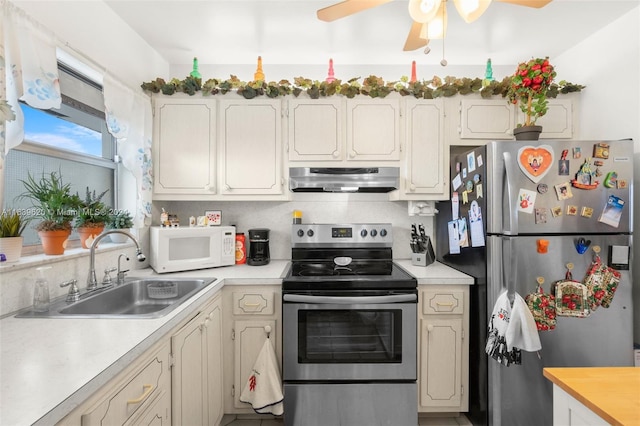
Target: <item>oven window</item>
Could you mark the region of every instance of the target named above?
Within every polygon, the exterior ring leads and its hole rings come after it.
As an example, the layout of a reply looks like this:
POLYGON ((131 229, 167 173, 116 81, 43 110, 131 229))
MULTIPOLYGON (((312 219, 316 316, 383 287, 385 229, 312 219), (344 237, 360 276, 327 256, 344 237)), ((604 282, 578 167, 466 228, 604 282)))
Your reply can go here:
POLYGON ((346 363, 402 363, 402 310, 373 310, 299 310, 298 315, 298 363, 325 363, 329 364, 346 363))

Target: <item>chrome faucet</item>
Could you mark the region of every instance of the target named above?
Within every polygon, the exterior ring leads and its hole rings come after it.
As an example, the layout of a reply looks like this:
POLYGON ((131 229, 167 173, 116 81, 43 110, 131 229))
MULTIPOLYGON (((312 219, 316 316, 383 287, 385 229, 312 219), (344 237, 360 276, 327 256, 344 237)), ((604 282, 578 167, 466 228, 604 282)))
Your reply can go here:
POLYGON ((118 229, 113 229, 104 232, 97 236, 93 241, 90 248, 90 269, 87 281, 87 291, 92 291, 98 289, 97 279, 95 269, 95 250, 99 241, 106 236, 110 234, 117 233, 122 234, 130 238, 136 244, 136 258, 141 262, 145 260, 146 258, 141 249, 137 240, 133 235, 126 231, 118 229))
POLYGON ((121 270, 120 262, 122 257, 124 257, 126 261, 130 261, 129 257, 124 254, 120 254, 118 257, 118 261, 117 276, 116 285, 120 285, 124 283, 124 279, 126 275, 126 273, 130 270, 121 270))

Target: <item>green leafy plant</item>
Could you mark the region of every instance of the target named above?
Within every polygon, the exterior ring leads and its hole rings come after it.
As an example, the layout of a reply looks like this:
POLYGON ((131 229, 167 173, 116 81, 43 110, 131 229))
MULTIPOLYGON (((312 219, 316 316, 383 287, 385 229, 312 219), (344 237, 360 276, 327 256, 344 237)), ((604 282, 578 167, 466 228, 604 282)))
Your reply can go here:
POLYGON ((536 120, 540 117, 545 115, 548 109, 547 93, 556 75, 555 69, 549 62, 548 57, 544 58, 533 58, 527 62, 523 62, 519 64, 515 72, 511 77, 511 84, 507 95, 510 103, 518 104, 521 110, 525 115, 525 123, 518 123, 518 127, 535 125, 536 120))
MULTIPOLYGON (((226 80, 211 78, 201 84, 201 80, 188 76, 184 80, 172 79, 168 82, 161 78, 141 84, 142 89, 149 92, 170 95, 177 93, 186 93, 193 95, 200 90, 203 95, 225 94, 233 91, 247 99, 263 96, 274 98, 292 94, 297 97, 304 92, 312 99, 340 95, 351 99, 359 95, 375 98, 382 98, 394 92, 404 96, 412 96, 418 99, 432 99, 477 93, 486 99, 496 96, 507 97, 512 86, 512 77, 506 77, 501 81, 494 80, 484 87, 480 78, 461 78, 450 76, 443 78, 436 76, 429 80, 410 82, 406 75, 397 81, 385 81, 379 77, 372 75, 360 82, 360 76, 344 81, 337 79, 331 82, 313 80, 297 76, 292 84, 287 80, 265 82, 261 81, 244 82, 232 75, 226 80)), ((563 80, 558 84, 552 83, 547 87, 546 98, 554 98, 558 95, 581 91, 585 86, 568 82, 563 80)))
POLYGON ((21 236, 28 222, 28 219, 24 218, 15 210, 3 210, 0 214, 0 238, 4 238, 19 237, 21 236))
POLYGON ((128 229, 133 227, 133 218, 131 214, 125 210, 119 210, 109 216, 109 219, 107 223, 108 228, 113 229, 128 229))
POLYGON ((70 184, 65 184, 60 173, 52 172, 47 175, 43 172, 38 180, 29 173, 27 179, 21 181, 25 188, 25 191, 17 197, 20 199, 27 199, 31 200, 33 209, 33 217, 43 219, 35 228, 39 231, 62 230, 71 230, 71 223, 75 217, 81 201, 77 195, 71 194, 70 184))
POLYGON ((108 208, 101 200, 108 191, 108 189, 98 194, 97 195, 95 190, 91 191, 87 186, 86 191, 85 198, 81 199, 75 220, 75 228, 86 227, 97 227, 104 226, 110 218, 108 208))

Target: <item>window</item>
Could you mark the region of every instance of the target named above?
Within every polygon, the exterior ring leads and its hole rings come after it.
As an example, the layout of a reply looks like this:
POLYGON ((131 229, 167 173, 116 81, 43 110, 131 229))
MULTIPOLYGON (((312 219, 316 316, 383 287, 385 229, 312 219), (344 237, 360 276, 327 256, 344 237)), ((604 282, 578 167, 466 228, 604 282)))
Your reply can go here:
MULTIPOLYGON (((115 152, 115 140, 107 130, 104 111, 104 104, 101 86, 81 75, 65 65, 59 62, 60 83, 62 94, 62 105, 60 109, 52 110, 43 110, 32 108, 25 104, 20 105, 24 113, 25 138, 23 143, 10 151, 6 157, 5 187, 4 208, 30 208, 30 201, 16 199, 25 190, 20 180, 25 180, 28 173, 37 178, 43 173, 60 172, 65 183, 71 184, 72 192, 77 192, 83 197, 87 186, 97 192, 108 191, 103 200, 108 206, 115 207, 116 193, 116 165, 113 160, 115 152)), ((32 222, 23 233, 24 245, 39 245, 39 238, 33 227, 37 222, 32 222)), ((72 233, 71 240, 78 239, 77 233, 72 233)))

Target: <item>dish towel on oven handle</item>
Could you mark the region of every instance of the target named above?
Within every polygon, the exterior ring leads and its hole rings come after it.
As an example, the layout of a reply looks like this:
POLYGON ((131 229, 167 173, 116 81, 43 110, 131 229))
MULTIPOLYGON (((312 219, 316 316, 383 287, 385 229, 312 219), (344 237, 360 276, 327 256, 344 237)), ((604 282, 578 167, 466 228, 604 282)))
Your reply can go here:
POLYGON ((284 411, 283 406, 283 399, 282 384, 275 352, 273 347, 269 338, 267 338, 258 356, 245 386, 240 396, 240 401, 246 403, 250 404, 256 413, 267 414, 282 415, 284 411))

